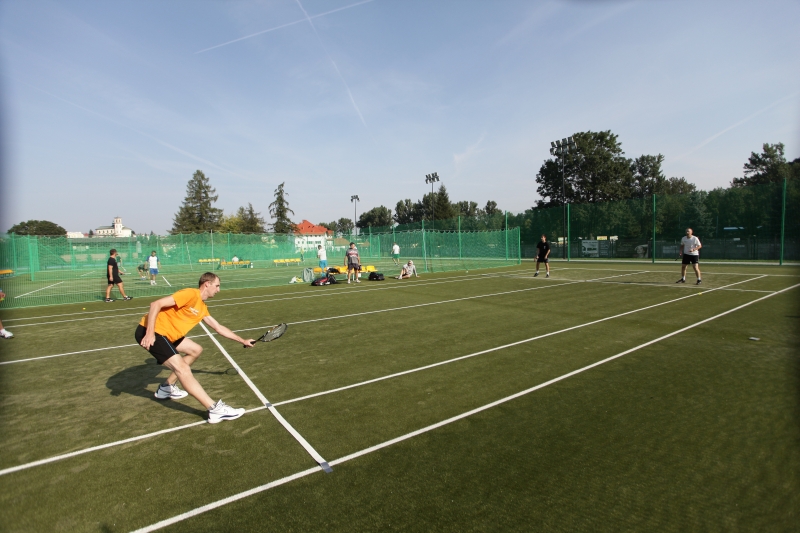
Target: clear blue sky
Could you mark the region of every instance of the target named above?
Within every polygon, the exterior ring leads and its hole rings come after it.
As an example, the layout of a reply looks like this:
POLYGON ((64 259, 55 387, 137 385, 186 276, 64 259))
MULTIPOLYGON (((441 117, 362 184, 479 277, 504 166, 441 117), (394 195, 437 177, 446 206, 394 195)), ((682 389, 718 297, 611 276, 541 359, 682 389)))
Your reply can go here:
POLYGON ((501 209, 520 212, 536 203, 535 174, 548 155, 549 141, 580 131, 610 130, 618 135, 628 157, 663 153, 666 175, 684 177, 704 189, 729 185, 751 153, 766 143, 784 142, 790 160, 800 156, 800 1, 654 1, 632 2, 590 1, 351 0, 179 1, 72 1, 6 0, 0 4, 3 205, 0 232, 25 219, 49 219, 73 231, 87 231, 118 216, 137 232, 166 232, 184 196, 186 184, 196 169, 202 169, 217 189, 219 206, 228 214, 250 201, 265 217, 275 188, 284 181, 295 220, 327 221, 354 215, 350 195, 360 195, 359 211, 383 204, 393 210, 398 199, 419 199, 427 190, 424 175, 437 170, 453 200, 496 201, 501 209))

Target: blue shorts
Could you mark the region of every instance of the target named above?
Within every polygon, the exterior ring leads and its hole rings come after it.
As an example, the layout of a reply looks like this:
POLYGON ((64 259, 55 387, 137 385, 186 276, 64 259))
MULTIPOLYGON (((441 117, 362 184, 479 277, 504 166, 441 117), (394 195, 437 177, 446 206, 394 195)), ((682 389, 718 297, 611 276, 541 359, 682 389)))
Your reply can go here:
POLYGON ((158 273, 158 269, 156 268, 150 268, 149 271, 150 274, 153 275, 157 275, 158 273))
POLYGON ((327 262, 326 260, 323 260, 319 261, 319 267, 323 269, 323 270, 327 268, 327 262))

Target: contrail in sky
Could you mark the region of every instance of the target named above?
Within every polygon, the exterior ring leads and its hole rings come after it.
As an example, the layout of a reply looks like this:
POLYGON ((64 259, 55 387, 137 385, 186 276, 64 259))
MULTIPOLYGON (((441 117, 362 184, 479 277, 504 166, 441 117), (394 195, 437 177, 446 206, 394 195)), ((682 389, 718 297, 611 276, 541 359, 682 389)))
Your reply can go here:
POLYGON ((346 81, 342 75, 337 65, 330 55, 315 27, 311 18, 301 4, 300 0, 296 0, 296 2, 306 17, 306 19, 311 26, 326 55, 333 65, 337 73, 345 87, 349 96, 351 102, 361 121, 365 128, 368 128, 362 114, 354 99, 351 91, 346 81))
POLYGON ((308 21, 312 19, 321 17, 340 11, 348 9, 367 3, 374 1, 372 0, 362 0, 362 1, 309 17, 303 8, 303 12, 306 14, 306 18, 295 21, 278 26, 248 35, 195 52, 195 54, 198 54, 225 46, 263 34, 308 21))
POLYGON ((720 136, 735 128, 744 124, 759 115, 787 100, 800 95, 800 92, 796 92, 782 98, 755 112, 736 123, 709 137, 685 153, 676 157, 674 160, 679 160, 686 156, 691 154, 705 146, 720 136))
POLYGON ((163 146, 191 159, 222 171, 242 178, 246 178, 235 172, 220 166, 212 162, 183 150, 160 139, 139 130, 112 118, 78 104, 65 99, 38 87, 23 82, 21 82, 38 91, 54 98, 98 117, 148 138, 163 146))

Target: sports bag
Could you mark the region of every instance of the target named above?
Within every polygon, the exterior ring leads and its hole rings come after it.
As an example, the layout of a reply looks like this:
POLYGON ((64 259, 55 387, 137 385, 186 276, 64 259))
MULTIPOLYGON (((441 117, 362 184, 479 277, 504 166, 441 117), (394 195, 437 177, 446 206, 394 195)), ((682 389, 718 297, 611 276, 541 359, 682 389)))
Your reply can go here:
POLYGON ((383 273, 377 272, 370 272, 368 279, 372 281, 383 281, 385 278, 383 273))
POLYGON ((312 286, 320 286, 329 285, 330 283, 329 278, 326 276, 315 279, 311 283, 312 286))

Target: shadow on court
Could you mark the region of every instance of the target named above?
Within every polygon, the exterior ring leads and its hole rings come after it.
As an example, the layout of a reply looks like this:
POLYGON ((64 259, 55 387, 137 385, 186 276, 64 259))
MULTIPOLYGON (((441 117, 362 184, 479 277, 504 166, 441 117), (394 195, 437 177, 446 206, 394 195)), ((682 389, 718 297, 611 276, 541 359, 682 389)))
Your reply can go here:
MULTIPOLYGON (((148 385, 161 384, 165 378, 158 376, 166 367, 160 366, 153 358, 147 358, 143 364, 127 368, 113 375, 107 380, 106 385, 112 396, 119 396, 124 393, 148 399, 162 406, 179 411, 196 415, 205 418, 207 414, 205 410, 200 410, 183 404, 177 401, 156 399, 152 391, 147 389, 148 385)), ((211 374, 220 375, 227 373, 224 371, 207 371, 193 368, 192 373, 197 374, 211 374)))

